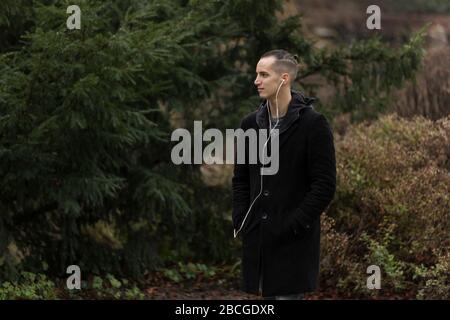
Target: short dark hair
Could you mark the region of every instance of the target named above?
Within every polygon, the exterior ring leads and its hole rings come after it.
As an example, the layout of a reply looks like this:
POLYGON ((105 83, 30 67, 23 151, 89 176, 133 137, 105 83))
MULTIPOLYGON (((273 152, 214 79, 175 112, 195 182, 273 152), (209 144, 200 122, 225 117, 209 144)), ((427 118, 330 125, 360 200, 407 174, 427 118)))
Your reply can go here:
POLYGON ((265 53, 260 58, 270 57, 272 56, 276 58, 276 62, 274 64, 274 68, 276 72, 281 73, 285 73, 283 72, 289 73, 292 79, 291 83, 296 79, 298 71, 299 65, 299 59, 297 55, 293 55, 285 50, 279 49, 275 49, 277 50, 272 50, 265 53))

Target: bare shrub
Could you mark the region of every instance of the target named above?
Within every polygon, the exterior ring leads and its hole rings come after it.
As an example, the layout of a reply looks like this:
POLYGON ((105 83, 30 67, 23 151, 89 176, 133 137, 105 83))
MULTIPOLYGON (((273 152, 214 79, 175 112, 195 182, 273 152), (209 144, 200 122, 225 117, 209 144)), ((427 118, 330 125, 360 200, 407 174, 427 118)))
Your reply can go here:
POLYGON ((366 296, 377 294, 364 287, 363 279, 366 267, 373 263, 382 269, 384 294, 415 295, 420 298, 448 298, 448 280, 443 274, 449 274, 447 259, 450 242, 450 116, 435 122, 423 117, 415 117, 408 120, 392 114, 383 116, 372 124, 366 122, 348 127, 345 136, 336 140, 337 174, 338 184, 336 196, 327 213, 331 218, 326 217, 322 223, 324 234, 322 245, 324 255, 322 265, 324 278, 321 283, 328 285, 333 284, 343 292, 353 291, 366 296))

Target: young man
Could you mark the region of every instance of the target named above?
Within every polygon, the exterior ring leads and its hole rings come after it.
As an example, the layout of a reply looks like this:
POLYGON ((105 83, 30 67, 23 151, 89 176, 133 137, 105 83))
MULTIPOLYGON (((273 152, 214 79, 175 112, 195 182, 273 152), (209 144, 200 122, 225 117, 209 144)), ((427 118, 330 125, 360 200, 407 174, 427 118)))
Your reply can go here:
POLYGON ((241 129, 268 129, 277 126, 279 137, 279 169, 275 175, 260 175, 262 165, 235 164, 232 183, 233 191, 233 224, 236 232, 242 236, 243 246, 242 264, 243 288, 245 292, 262 295, 265 299, 301 299, 304 293, 316 289, 319 270, 320 242, 320 216, 334 197, 336 182, 335 152, 332 132, 326 118, 312 107, 312 99, 290 89, 298 70, 298 62, 296 58, 284 50, 274 50, 264 54, 257 64, 255 84, 260 97, 264 99, 258 110, 245 117, 241 123, 241 129))

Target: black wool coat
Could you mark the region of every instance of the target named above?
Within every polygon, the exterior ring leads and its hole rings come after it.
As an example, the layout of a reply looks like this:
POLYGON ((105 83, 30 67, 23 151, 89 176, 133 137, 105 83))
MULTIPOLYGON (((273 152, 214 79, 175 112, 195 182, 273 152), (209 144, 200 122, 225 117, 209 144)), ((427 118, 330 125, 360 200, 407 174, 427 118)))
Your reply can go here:
MULTIPOLYGON (((286 115, 279 130, 279 169, 276 175, 264 175, 262 193, 251 209, 239 234, 242 238, 242 288, 245 292, 267 296, 294 294, 312 291, 316 289, 319 271, 320 245, 320 215, 328 206, 334 197, 336 185, 336 170, 335 151, 332 131, 325 117, 314 109, 312 105, 313 100, 298 92, 291 91, 292 98, 286 115), (262 280, 262 292, 259 292, 260 276, 262 280)), ((235 163, 232 182, 233 202, 233 223, 235 230, 239 229, 249 208, 251 203, 260 192, 261 186, 260 169, 262 164, 239 164, 235 163)), ((244 131, 250 128, 258 130, 268 128, 268 112, 264 102, 258 110, 245 117, 240 124, 244 131)), ((248 158, 248 140, 245 145, 248 158)))

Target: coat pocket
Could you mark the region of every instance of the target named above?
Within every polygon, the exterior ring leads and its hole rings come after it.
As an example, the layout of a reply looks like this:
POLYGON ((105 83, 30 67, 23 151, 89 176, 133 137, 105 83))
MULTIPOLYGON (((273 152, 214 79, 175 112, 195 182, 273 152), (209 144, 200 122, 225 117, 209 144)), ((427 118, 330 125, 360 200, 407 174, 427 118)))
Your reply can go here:
POLYGON ((277 221, 273 221, 271 226, 268 228, 270 233, 273 240, 276 244, 285 244, 293 242, 299 237, 299 233, 296 233, 292 226, 287 224, 287 221, 283 220, 279 220, 277 221))

